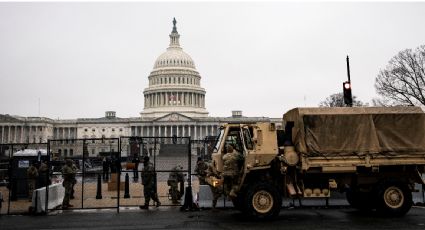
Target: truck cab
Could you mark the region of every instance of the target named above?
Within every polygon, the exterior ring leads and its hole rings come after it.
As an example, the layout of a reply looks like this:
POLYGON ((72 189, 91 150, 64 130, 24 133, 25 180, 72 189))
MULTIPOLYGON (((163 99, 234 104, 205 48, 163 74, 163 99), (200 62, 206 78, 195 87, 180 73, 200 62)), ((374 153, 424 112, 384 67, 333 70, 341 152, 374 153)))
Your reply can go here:
POLYGON ((243 155, 244 161, 243 166, 241 169, 241 173, 247 172, 265 167, 269 167, 270 162, 274 159, 278 151, 275 126, 273 123, 262 122, 264 123, 242 124, 227 124, 221 127, 219 133, 212 155, 212 164, 219 174, 223 172, 223 157, 226 153, 226 146, 231 145, 234 149, 236 151, 243 155))
MULTIPOLYGON (((269 216, 271 213, 276 214, 275 210, 280 209, 281 202, 280 193, 276 188, 279 187, 270 184, 268 179, 272 164, 279 152, 275 124, 268 122, 259 122, 257 123, 235 124, 226 124, 221 127, 212 154, 212 165, 218 177, 207 178, 208 183, 216 187, 222 187, 225 182, 222 176, 223 172, 223 157, 227 152, 227 146, 232 146, 235 151, 242 155, 242 160, 241 165, 237 180, 237 197, 231 197, 233 203, 236 208, 244 212, 251 210, 255 216, 269 216), (266 189, 261 189, 265 186, 272 189, 271 193, 266 189), (258 201, 255 203, 246 201, 253 199, 258 201)), ((224 190, 224 195, 229 195, 229 191, 224 190)))

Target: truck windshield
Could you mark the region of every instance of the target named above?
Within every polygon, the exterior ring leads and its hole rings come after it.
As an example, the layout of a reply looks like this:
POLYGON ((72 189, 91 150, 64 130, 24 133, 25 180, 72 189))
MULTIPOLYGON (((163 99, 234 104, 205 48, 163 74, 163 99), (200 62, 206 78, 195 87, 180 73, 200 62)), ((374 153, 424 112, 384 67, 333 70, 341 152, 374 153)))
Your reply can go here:
POLYGON ((220 132, 217 137, 213 152, 217 152, 220 146, 223 139, 224 133, 224 129, 222 128, 221 127, 220 132))

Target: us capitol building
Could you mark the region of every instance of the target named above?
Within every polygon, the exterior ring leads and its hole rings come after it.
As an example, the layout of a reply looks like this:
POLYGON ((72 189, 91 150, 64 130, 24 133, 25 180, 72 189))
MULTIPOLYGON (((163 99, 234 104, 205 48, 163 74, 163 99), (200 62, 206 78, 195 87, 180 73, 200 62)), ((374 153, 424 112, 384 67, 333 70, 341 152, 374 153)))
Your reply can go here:
MULTIPOLYGON (((209 117, 205 102, 206 91, 201 85, 201 76, 196 69, 194 61, 180 46, 180 35, 177 30, 176 22, 174 18, 169 47, 156 60, 152 70, 148 77, 149 85, 144 90, 144 107, 139 117, 129 118, 118 118, 115 111, 107 111, 104 117, 96 118, 80 118, 72 120, 56 120, 44 117, 25 117, 0 114, 0 144, 23 143, 46 143, 48 139, 61 139, 110 138, 118 138, 122 136, 157 137, 186 137, 190 136, 192 140, 203 140, 206 136, 215 136, 221 124, 233 122, 273 121, 279 126, 281 120, 262 117, 242 117, 242 111, 232 111, 232 115, 228 117, 209 117)), ((53 150, 63 157, 80 155, 79 151, 71 145, 56 146, 53 150)), ((107 146, 97 145, 88 150, 89 155, 94 157, 100 152, 117 150, 107 146)))

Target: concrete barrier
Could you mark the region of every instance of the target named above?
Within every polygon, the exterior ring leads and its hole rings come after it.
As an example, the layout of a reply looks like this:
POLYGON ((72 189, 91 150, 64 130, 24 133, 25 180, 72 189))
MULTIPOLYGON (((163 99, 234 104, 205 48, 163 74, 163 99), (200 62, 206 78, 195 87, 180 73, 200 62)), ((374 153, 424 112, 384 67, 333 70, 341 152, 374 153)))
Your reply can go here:
MULTIPOLYGON (((64 197, 65 189, 62 184, 63 183, 56 183, 58 184, 53 184, 48 186, 49 191, 48 196, 48 209, 53 209, 61 205, 64 197)), ((45 207, 46 207, 45 203, 46 195, 46 187, 43 187, 38 189, 34 190, 32 198, 32 202, 31 206, 34 213, 41 213, 46 212, 45 207)))
MULTIPOLYGON (((212 203, 213 195, 209 185, 200 185, 199 188, 199 193, 197 194, 198 198, 198 206, 201 208, 212 208, 212 203)), ((233 207, 233 205, 231 201, 227 199, 222 195, 218 200, 216 208, 223 207, 233 207)))

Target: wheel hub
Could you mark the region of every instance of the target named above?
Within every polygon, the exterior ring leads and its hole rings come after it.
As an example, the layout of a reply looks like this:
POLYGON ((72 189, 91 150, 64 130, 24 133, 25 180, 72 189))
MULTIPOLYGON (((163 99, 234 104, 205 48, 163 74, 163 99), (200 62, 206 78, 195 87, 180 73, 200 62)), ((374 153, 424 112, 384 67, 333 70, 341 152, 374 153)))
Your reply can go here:
POLYGON ((255 210, 260 213, 266 213, 270 211, 273 207, 273 197, 269 192, 264 190, 260 190, 254 194, 252 201, 252 204, 255 210))
POLYGON ((384 200, 387 205, 392 208, 398 208, 402 206, 404 202, 404 197, 403 193, 400 188, 393 186, 391 186, 385 190, 384 196, 384 200))

